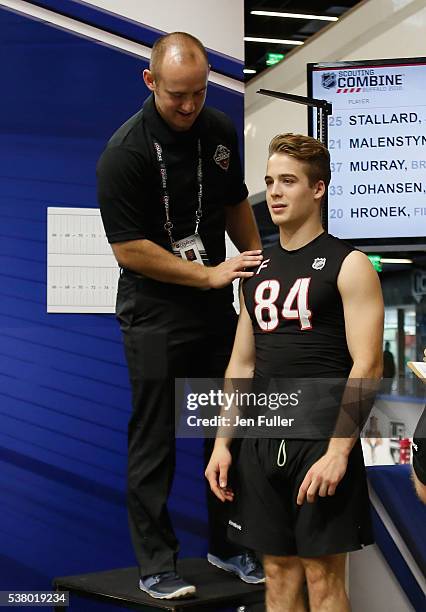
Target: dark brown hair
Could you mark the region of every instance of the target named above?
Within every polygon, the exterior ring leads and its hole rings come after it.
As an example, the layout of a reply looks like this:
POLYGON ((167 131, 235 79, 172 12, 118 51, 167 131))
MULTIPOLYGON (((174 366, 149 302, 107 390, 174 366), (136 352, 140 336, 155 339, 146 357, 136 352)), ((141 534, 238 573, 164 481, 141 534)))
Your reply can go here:
POLYGON ((270 143, 268 159, 275 153, 284 153, 296 159, 304 164, 309 183, 311 187, 320 180, 324 181, 327 188, 331 180, 330 161, 330 155, 328 149, 319 141, 311 137, 299 134, 287 133, 275 136, 270 143))
POLYGON ((185 59, 194 60, 197 56, 197 52, 201 53, 206 61, 207 67, 209 63, 206 49, 200 40, 188 33, 182 32, 174 32, 165 35, 157 39, 152 48, 150 63, 150 69, 155 79, 159 79, 162 63, 167 50, 173 45, 179 46, 185 59))

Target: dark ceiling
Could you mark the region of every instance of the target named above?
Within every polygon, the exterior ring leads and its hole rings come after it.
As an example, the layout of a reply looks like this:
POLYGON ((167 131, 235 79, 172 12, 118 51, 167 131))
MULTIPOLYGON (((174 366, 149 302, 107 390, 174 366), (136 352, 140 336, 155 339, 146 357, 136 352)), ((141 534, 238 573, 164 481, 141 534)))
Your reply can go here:
MULTIPOLYGON (((360 0, 335 0, 334 4, 331 0, 245 0, 245 36, 286 39, 305 42, 311 36, 330 23, 326 21, 271 17, 251 15, 251 10, 266 10, 280 12, 300 13, 311 15, 323 15, 333 17, 339 17, 349 9, 358 4, 360 0)), ((245 74, 245 81, 247 82, 267 68, 266 63, 266 56, 268 52, 285 54, 295 48, 294 46, 272 43, 245 42, 245 67, 257 70, 256 74, 245 74)))

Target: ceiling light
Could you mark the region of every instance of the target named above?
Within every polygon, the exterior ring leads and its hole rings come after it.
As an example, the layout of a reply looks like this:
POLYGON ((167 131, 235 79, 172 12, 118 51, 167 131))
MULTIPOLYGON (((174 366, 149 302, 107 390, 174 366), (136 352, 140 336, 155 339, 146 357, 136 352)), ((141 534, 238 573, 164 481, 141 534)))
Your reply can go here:
POLYGON ((257 10, 252 10, 251 14, 255 15, 276 17, 297 19, 312 20, 329 21, 334 22, 338 20, 338 17, 325 16, 313 15, 294 13, 278 12, 257 10))
POLYGON ((244 74, 256 74, 257 71, 254 69, 252 69, 244 68, 243 71, 244 74))
POLYGON ((410 259, 398 258, 381 258, 381 263, 394 264, 411 264, 414 262, 410 259))
POLYGON ((264 38, 252 37, 244 37, 244 40, 248 42, 261 42, 281 44, 292 45, 293 45, 297 46, 305 44, 301 41, 290 40, 282 39, 264 38))

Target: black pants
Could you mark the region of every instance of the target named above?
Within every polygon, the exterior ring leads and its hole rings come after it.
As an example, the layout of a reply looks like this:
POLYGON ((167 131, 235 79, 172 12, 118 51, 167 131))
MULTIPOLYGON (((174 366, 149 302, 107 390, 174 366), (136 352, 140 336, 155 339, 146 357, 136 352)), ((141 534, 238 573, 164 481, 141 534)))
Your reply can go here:
MULTIPOLYGON (((117 315, 123 335, 132 391, 132 413, 128 428, 128 504, 130 529, 134 548, 142 576, 174 569, 179 546, 171 522, 167 506, 175 469, 175 411, 174 378, 223 377, 231 351, 236 328, 236 315, 231 305, 224 304, 220 294, 210 291, 202 291, 158 283, 124 271, 120 277, 117 300, 117 315)), ((237 554, 241 549, 227 540, 226 533, 228 508, 207 491, 209 522, 209 552, 224 558, 237 554)), ((208 461, 214 440, 206 440, 205 455, 208 461)))

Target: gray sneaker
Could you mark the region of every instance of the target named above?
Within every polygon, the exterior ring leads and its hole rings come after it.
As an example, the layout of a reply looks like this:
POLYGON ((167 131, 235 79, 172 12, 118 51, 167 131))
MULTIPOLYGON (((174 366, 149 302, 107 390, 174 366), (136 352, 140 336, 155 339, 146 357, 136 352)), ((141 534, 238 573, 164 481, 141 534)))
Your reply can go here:
POLYGON ((263 568, 253 553, 247 552, 224 560, 211 554, 207 554, 207 560, 213 565, 219 568, 237 575, 243 581, 247 583, 256 584, 265 583, 265 578, 263 568))
POLYGON ((157 574, 149 575, 142 577, 139 582, 139 588, 154 598, 159 599, 174 599, 194 596, 196 592, 196 587, 186 582, 174 571, 170 571, 157 574))

